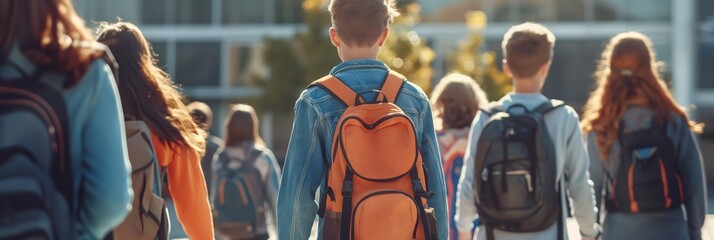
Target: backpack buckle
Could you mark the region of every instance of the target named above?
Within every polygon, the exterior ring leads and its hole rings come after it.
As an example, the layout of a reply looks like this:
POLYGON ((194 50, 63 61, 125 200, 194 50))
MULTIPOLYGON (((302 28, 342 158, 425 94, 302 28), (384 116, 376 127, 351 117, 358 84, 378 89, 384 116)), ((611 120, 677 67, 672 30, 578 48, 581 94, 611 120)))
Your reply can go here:
POLYGON ((352 194, 353 189, 353 185, 352 181, 344 181, 342 188, 342 195, 345 196, 351 196, 352 194))

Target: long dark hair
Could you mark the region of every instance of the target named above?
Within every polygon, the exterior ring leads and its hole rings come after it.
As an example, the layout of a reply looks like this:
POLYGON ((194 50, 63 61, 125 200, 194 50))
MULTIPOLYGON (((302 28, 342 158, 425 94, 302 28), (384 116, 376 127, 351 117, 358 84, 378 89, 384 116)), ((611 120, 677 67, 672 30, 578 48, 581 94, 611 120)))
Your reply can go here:
POLYGON ((673 113, 687 123, 692 131, 701 133, 703 125, 690 121, 686 112, 674 100, 667 86, 658 73, 662 64, 656 60, 654 51, 652 49, 652 42, 646 35, 636 32, 624 32, 612 38, 603 52, 595 76, 597 83, 597 87, 592 93, 585 107, 585 112, 583 116, 582 127, 583 132, 595 132, 597 136, 596 140, 603 160, 607 161, 611 146, 615 141, 620 127, 620 119, 627 109, 627 105, 632 101, 639 101, 654 111, 657 122, 661 124, 670 121, 670 113, 673 113))
POLYGON ((90 31, 84 26, 84 22, 76 13, 70 0, 2 0, 0 4, 0 63, 7 62, 10 51, 15 43, 19 44, 21 52, 40 68, 62 72, 67 76, 63 83, 66 88, 73 86, 83 77, 93 61, 102 56, 104 47, 93 39, 90 31))
POLYGON ((202 153, 205 147, 205 132, 196 125, 185 104, 184 99, 167 73, 158 67, 156 59, 150 45, 136 25, 126 22, 119 22, 114 24, 102 23, 98 31, 98 40, 110 47, 119 65, 119 78, 117 83, 125 116, 146 122, 153 132, 157 134, 161 140, 173 143, 179 143, 192 148, 197 152, 202 153))
POLYGON ((254 108, 249 105, 243 104, 236 104, 231 109, 226 120, 225 139, 225 147, 233 147, 240 146, 244 143, 249 142, 253 142, 260 145, 266 145, 259 134, 259 124, 256 112, 255 112, 254 108))

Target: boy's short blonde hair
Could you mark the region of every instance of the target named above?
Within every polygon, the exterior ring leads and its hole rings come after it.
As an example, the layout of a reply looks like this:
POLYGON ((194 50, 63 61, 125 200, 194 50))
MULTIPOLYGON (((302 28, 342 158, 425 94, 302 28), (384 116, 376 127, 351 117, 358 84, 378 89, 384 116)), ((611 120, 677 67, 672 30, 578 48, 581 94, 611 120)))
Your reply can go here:
POLYGON ((383 31, 399 13, 396 9, 395 4, 395 0, 331 0, 328 8, 331 14, 332 24, 341 40, 349 46, 356 47, 369 47, 376 43, 383 31))
POLYGON ((529 22, 511 27, 504 36, 502 44, 503 55, 512 73, 515 78, 528 78, 534 76, 542 66, 552 60, 553 54, 553 50, 556 39, 553 33, 544 26, 540 24, 529 22))

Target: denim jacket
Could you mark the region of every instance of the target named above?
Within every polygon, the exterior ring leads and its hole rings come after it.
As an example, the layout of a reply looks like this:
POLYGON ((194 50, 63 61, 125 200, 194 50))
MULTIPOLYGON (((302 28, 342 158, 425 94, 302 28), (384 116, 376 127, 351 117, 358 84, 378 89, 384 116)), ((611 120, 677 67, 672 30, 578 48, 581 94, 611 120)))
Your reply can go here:
MULTIPOLYGON (((295 116, 278 197, 278 223, 279 239, 308 239, 318 209, 319 197, 323 193, 316 190, 324 188, 324 180, 327 170, 323 162, 323 155, 331 163, 330 149, 332 144, 333 134, 339 119, 344 111, 344 106, 331 95, 321 88, 312 87, 303 91, 295 106, 295 116)), ((440 239, 444 240, 448 239, 448 212, 444 179, 438 144, 433 124, 432 112, 428 99, 423 91, 414 84, 408 83, 402 90, 396 103, 414 122, 417 140, 429 177, 428 189, 436 194, 427 203, 436 210, 440 239)), ((358 93, 371 91, 377 89, 385 78, 389 69, 384 63, 369 59, 362 59, 345 62, 334 67, 330 74, 339 78, 358 93)), ((376 93, 362 95, 367 101, 374 100, 376 93)), ((322 228, 322 220, 320 220, 318 233, 322 228)))

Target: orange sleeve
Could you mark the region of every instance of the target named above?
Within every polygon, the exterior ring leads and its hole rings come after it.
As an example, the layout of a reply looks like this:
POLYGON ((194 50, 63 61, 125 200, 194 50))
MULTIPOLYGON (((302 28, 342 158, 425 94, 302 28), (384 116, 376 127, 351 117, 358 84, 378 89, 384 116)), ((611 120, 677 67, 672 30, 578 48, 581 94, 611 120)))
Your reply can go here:
POLYGON ((168 181, 168 185, 176 210, 179 221, 190 239, 199 240, 215 239, 213 222, 205 180, 200 164, 199 155, 188 147, 175 145, 173 149, 164 144, 156 144, 157 138, 154 138, 154 145, 164 145, 156 149, 160 164, 167 168, 168 181))

